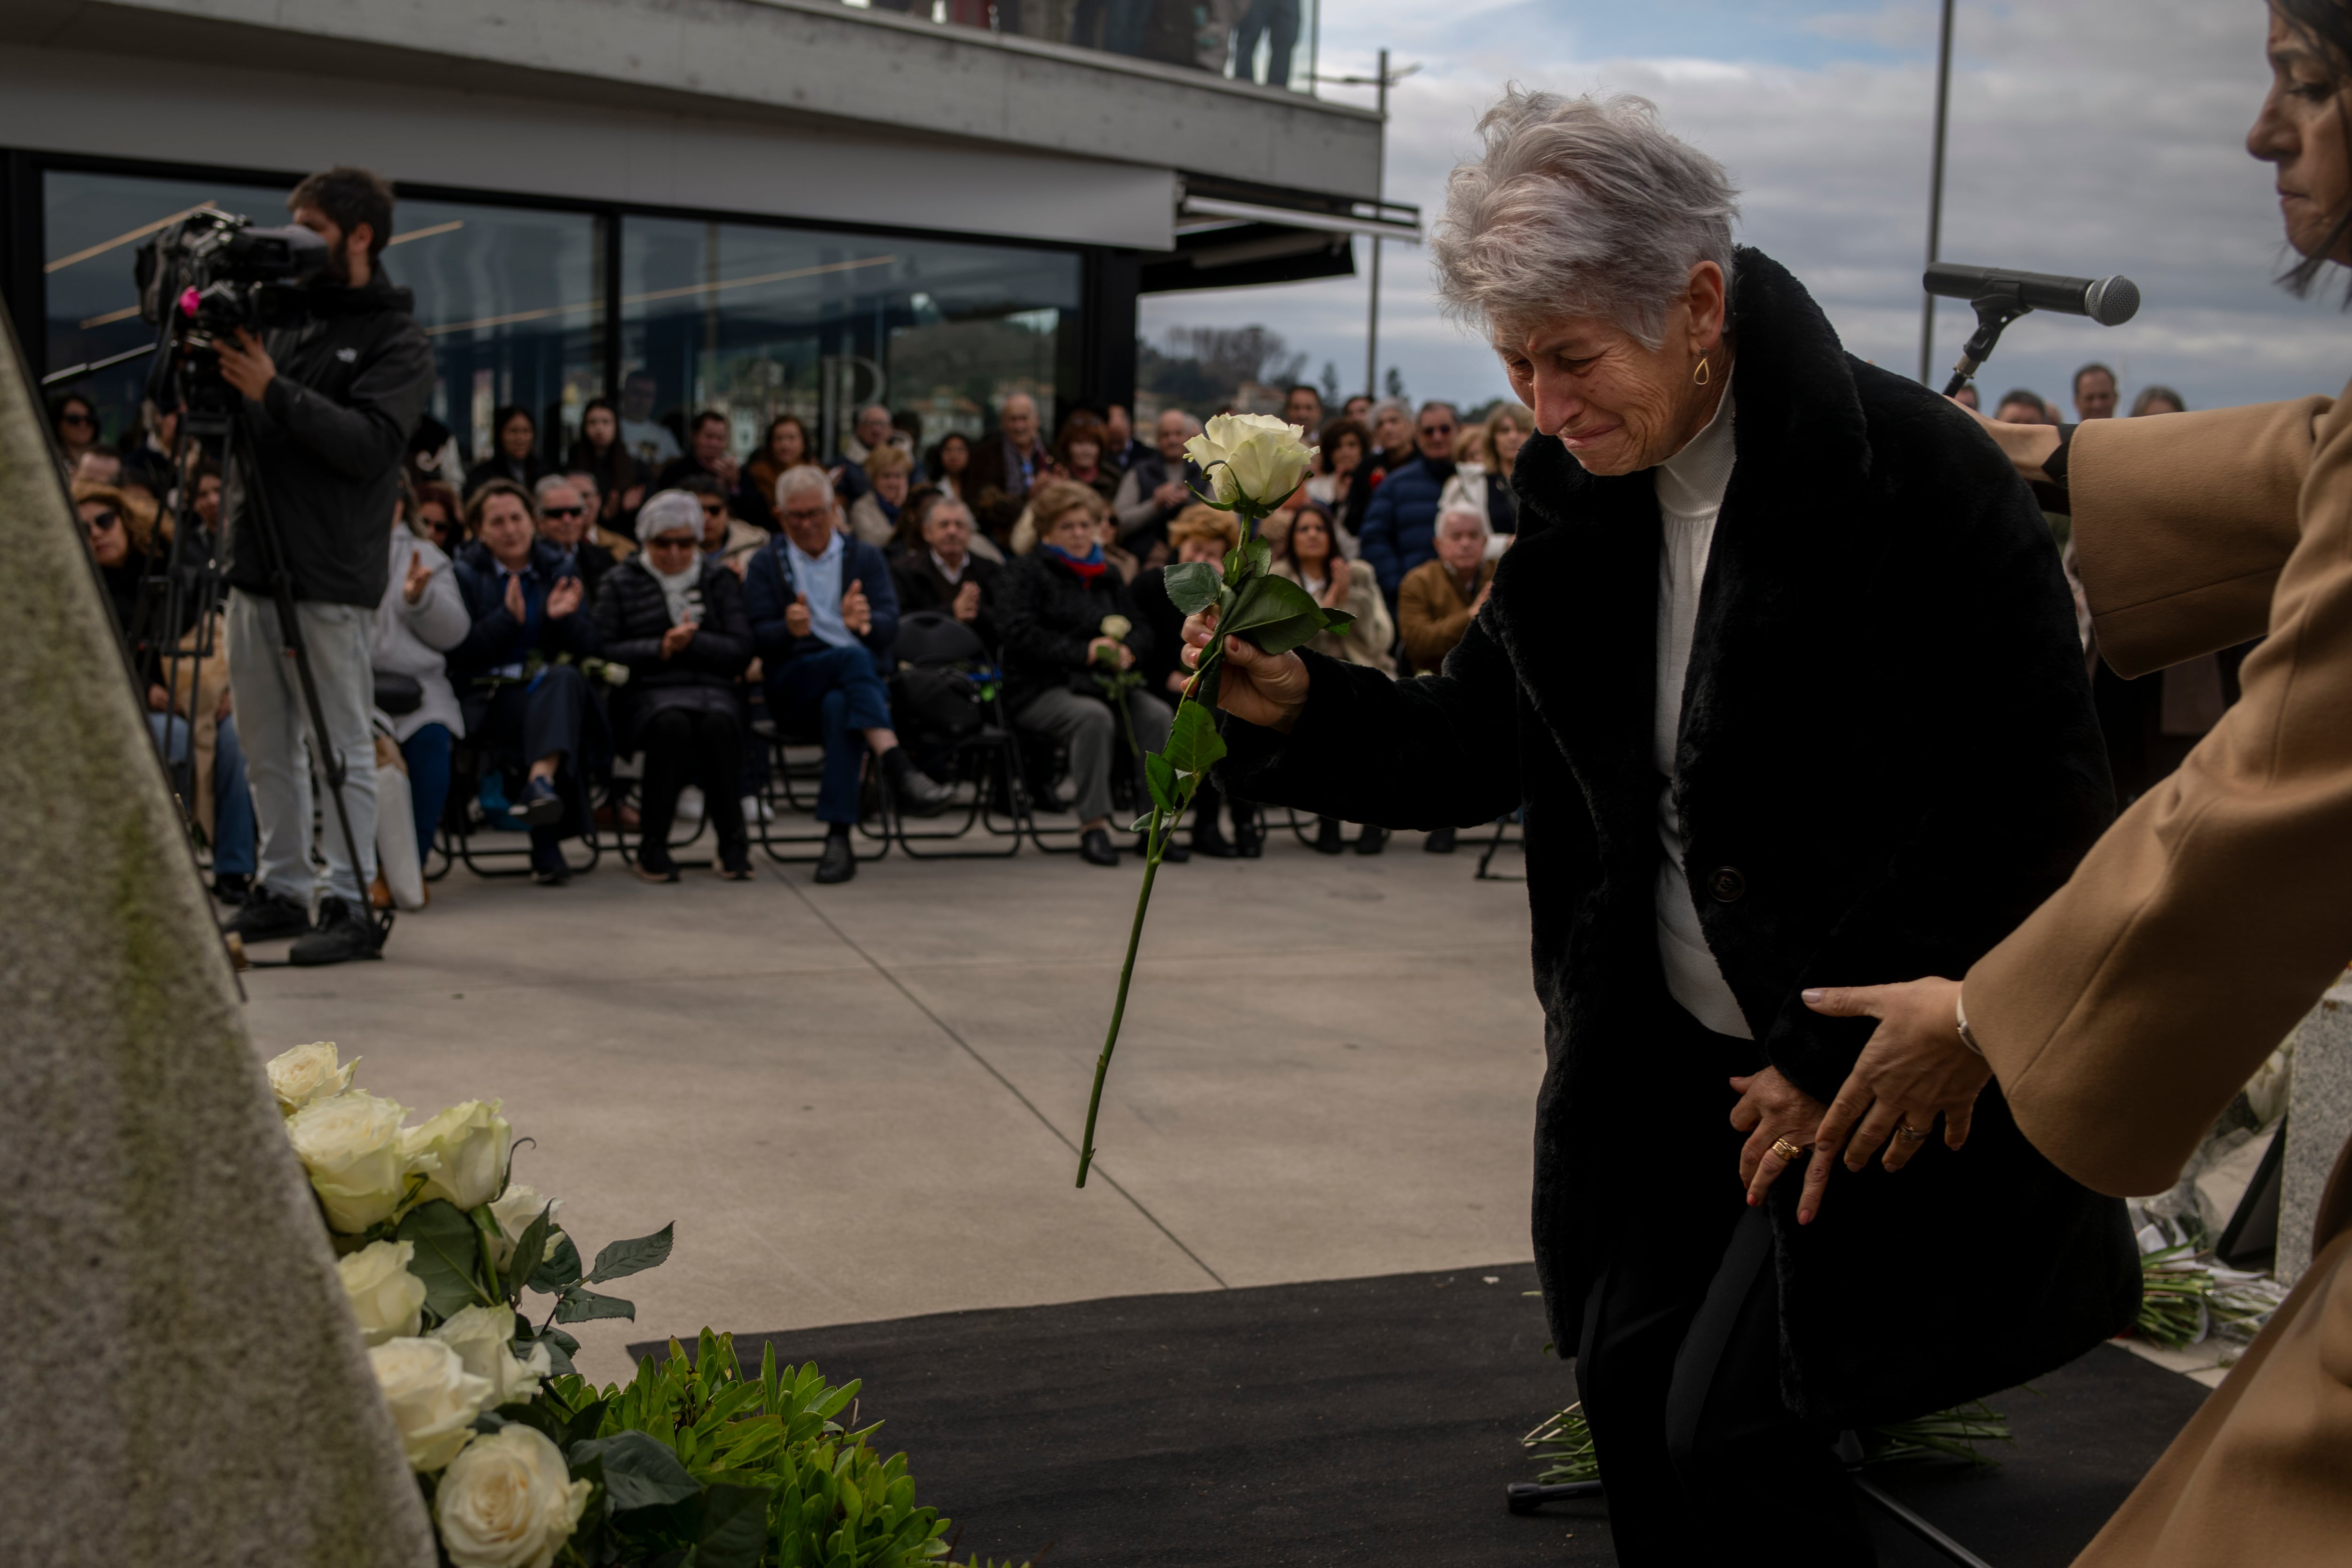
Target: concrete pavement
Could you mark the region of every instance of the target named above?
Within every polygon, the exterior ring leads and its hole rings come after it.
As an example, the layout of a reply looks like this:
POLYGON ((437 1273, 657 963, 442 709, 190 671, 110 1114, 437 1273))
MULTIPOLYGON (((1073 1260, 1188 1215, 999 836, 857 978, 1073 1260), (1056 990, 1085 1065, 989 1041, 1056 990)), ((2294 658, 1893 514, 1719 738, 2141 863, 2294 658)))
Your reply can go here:
POLYGON ((1007 862, 872 862, 847 887, 814 888, 804 867, 761 866, 751 885, 691 872, 676 887, 641 884, 615 858, 559 890, 451 873, 425 911, 401 919, 384 963, 244 976, 258 1050, 326 1037, 363 1060, 359 1082, 425 1113, 468 1096, 500 1097, 520 1137, 515 1176, 558 1198, 582 1251, 677 1221, 677 1251, 663 1268, 610 1288, 637 1301, 637 1321, 583 1324, 583 1369, 602 1380, 626 1375, 625 1341, 717 1328, 759 1331, 961 1309, 1455 1268, 1526 1258, 1533 1098, 1542 1069, 1540 1018, 1529 987, 1524 886, 1474 879, 1475 850, 1433 858, 1405 834, 1380 858, 1316 855, 1281 831, 1258 862, 1194 862, 1163 868, 1100 1125, 1095 1176, 1075 1190, 1076 1148, 1140 872, 1027 852, 1007 862))

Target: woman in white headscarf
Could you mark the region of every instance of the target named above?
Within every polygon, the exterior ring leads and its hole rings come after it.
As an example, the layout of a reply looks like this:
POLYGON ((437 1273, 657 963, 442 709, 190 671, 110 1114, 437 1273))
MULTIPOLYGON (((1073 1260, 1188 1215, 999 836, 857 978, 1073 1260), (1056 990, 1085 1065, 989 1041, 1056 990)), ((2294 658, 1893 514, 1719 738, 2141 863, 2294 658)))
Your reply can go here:
POLYGON ((635 520, 641 552, 610 570, 600 587, 593 614, 606 658, 630 671, 612 704, 617 749, 642 753, 644 763, 637 873, 649 881, 676 882, 680 875, 667 843, 679 795, 688 782, 700 785, 718 840, 719 875, 733 880, 751 876, 740 796, 744 727, 740 679, 752 657, 752 640, 738 578, 719 562, 701 553, 703 511, 695 495, 671 489, 647 499, 635 520))

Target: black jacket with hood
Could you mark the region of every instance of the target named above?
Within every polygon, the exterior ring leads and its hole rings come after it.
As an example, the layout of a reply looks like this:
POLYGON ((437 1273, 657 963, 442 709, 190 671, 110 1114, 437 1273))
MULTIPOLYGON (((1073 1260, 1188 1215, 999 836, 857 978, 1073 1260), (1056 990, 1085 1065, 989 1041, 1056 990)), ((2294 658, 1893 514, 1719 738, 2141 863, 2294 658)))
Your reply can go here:
MULTIPOLYGON (((321 286, 310 290, 311 316, 298 326, 271 330, 263 340, 278 373, 259 401, 245 400, 260 489, 291 574, 296 599, 374 607, 383 600, 389 569, 383 539, 393 511, 407 443, 430 398, 435 373, 429 342, 411 314, 413 295, 390 284, 379 262, 368 283, 358 289, 321 286)), ((227 503, 226 577, 236 587, 264 594, 270 588, 258 552, 247 537, 251 476, 234 474, 227 503)))

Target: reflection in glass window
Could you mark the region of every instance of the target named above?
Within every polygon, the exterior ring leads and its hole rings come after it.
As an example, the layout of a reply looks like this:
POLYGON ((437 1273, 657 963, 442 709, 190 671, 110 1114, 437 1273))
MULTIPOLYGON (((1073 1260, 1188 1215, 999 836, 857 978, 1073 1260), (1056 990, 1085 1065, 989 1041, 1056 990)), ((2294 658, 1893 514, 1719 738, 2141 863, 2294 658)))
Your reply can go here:
POLYGON ((623 417, 625 436, 650 460, 665 460, 682 447, 685 418, 707 406, 729 416, 737 454, 754 452, 771 418, 789 412, 805 420, 826 453, 836 451, 860 406, 878 402, 918 421, 925 447, 951 430, 972 436, 990 426, 1005 395, 1026 391, 1049 417, 1076 387, 1081 261, 1069 252, 632 217, 623 226, 623 417))
MULTIPOLYGON (((132 268, 136 252, 159 229, 206 205, 246 216, 263 226, 289 223, 284 203, 290 187, 50 172, 44 178, 46 367, 50 374, 132 351, 155 341, 155 330, 140 317, 132 268)), ((103 441, 112 446, 135 428, 150 362, 141 357, 49 390, 52 399, 70 391, 90 400, 99 409, 103 441)))
POLYGON ((577 434, 584 405, 601 393, 604 371, 602 219, 586 214, 404 199, 384 258, 393 278, 415 294, 415 315, 432 341, 437 374, 431 414, 453 432, 466 463, 481 461, 493 450, 492 421, 498 409, 520 406, 537 424, 537 452, 547 463, 558 462, 577 434))

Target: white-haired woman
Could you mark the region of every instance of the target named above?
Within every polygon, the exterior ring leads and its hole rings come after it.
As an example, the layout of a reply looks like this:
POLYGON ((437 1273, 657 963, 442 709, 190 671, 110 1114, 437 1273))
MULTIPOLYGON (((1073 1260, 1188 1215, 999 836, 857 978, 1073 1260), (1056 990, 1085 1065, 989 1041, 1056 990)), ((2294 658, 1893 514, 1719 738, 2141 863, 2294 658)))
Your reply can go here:
MULTIPOLYGON (((1550 1060, 1537 1108, 1533 1242, 1557 1342, 1574 1352, 1622 1563, 1739 1563, 1794 1552, 1819 1565, 1873 1561, 1833 1441, 1839 1428, 1920 1414, 2012 1384, 2072 1359, 2132 1320, 2139 1280, 2122 1208, 2059 1173, 1989 1095, 1964 1151, 1929 1146, 1905 1174, 1841 1173, 1818 1221, 1763 1179, 1801 1152, 1868 1031, 1808 1010, 1801 992, 1822 981, 1956 973, 2062 879, 2112 809, 2100 743, 2060 568, 2030 491, 1969 416, 1913 383, 1845 356, 1822 311, 1786 269, 1730 240, 1735 195, 1721 166, 1662 130, 1649 103, 1512 91, 1484 119, 1485 155, 1455 170, 1433 248, 1444 301, 1487 332, 1538 428, 1516 464, 1523 536, 1439 676, 1399 681, 1307 651, 1268 657, 1233 638, 1221 686, 1234 784, 1257 799, 1397 828, 1464 827, 1524 806, 1536 979, 1550 1060), (1968 1259, 2010 1258, 2034 1293, 1989 1329, 1968 1259)), ((1214 633, 1207 615, 1187 624, 1188 658, 1214 633)))

